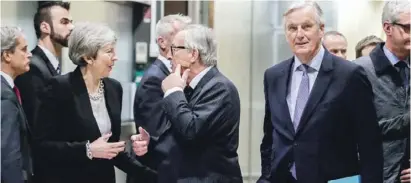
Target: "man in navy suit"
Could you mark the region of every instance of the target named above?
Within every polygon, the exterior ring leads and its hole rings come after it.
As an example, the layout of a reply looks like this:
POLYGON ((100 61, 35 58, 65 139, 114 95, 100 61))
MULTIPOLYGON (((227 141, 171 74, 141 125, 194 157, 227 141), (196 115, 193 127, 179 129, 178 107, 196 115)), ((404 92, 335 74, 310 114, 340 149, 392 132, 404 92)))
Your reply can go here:
MULTIPOLYGON (((136 125, 136 129, 141 126, 149 132, 152 139, 150 145, 155 151, 150 150, 149 153, 141 157, 137 157, 141 162, 156 170, 164 177, 166 183, 170 177, 165 176, 172 170, 166 167, 170 163, 166 158, 170 156, 169 151, 174 143, 173 137, 168 135, 163 135, 166 130, 170 128, 170 124, 167 120, 162 108, 162 102, 164 94, 161 88, 161 82, 171 73, 170 51, 171 47, 171 43, 175 34, 187 25, 191 23, 191 17, 175 14, 166 16, 159 20, 156 27, 157 41, 160 54, 153 64, 147 68, 135 94, 134 107, 134 118, 136 125)), ((150 183, 143 178, 137 181, 139 181, 150 183)), ((162 178, 160 178, 158 182, 162 182, 162 178)))
POLYGON ((287 183, 291 182, 308 183, 324 183, 328 181, 356 175, 360 175, 362 183, 382 183, 382 148, 373 99, 372 88, 363 68, 333 55, 323 48, 321 42, 324 32, 324 25, 321 8, 314 2, 300 2, 292 5, 284 15, 286 37, 294 56, 266 70, 264 77, 265 104, 264 137, 261 145, 262 175, 258 182, 287 183))
POLYGON ((20 93, 14 82, 15 78, 19 75, 26 72, 30 69, 29 62, 31 55, 27 48, 27 43, 20 29, 16 27, 9 27, 1 27, 1 83, 1 183, 16 183, 31 182, 32 171, 29 141, 30 135, 30 130, 21 103, 20 93))

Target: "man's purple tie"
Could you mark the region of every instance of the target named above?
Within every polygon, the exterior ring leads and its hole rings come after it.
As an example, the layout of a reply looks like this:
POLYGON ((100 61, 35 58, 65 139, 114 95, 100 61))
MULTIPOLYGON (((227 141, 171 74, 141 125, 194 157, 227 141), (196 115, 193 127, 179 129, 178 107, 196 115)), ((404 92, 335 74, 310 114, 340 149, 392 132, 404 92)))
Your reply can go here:
MULTIPOLYGON (((309 97, 310 92, 309 87, 309 79, 308 74, 311 70, 311 68, 307 65, 303 64, 298 67, 297 66, 297 70, 302 71, 303 73, 298 91, 298 95, 297 95, 295 108, 294 112, 293 125, 295 130, 297 130, 303 112, 309 97)), ((297 179, 295 166, 294 162, 291 168, 291 170, 292 176, 297 179)))

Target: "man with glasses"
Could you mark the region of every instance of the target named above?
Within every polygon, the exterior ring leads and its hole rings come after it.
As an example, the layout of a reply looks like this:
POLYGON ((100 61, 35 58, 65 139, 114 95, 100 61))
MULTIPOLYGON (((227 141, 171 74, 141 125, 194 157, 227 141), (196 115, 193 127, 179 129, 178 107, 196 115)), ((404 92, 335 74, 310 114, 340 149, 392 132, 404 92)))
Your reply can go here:
POLYGON ((384 182, 389 183, 410 182, 410 111, 410 28, 410 1, 391 1, 386 3, 383 10, 382 19, 383 29, 386 35, 386 42, 378 45, 368 56, 360 58, 354 62, 363 66, 367 71, 368 77, 372 84, 374 95, 374 102, 377 112, 378 120, 383 139, 384 159, 384 182))
POLYGON ((175 67, 175 71, 164 79, 162 83, 162 88, 164 92, 163 108, 167 117, 171 124, 170 131, 176 139, 177 145, 174 150, 179 151, 180 159, 178 166, 176 166, 178 178, 178 183, 243 183, 239 164, 237 150, 239 142, 240 102, 238 91, 233 83, 229 80, 216 68, 217 62, 217 44, 212 30, 202 25, 190 25, 175 35, 171 49, 173 63, 175 67))
MULTIPOLYGON (((150 147, 154 147, 145 156, 137 157, 142 163, 158 171, 158 175, 160 175, 158 182, 166 182, 172 178, 168 175, 174 175, 169 165, 173 157, 169 152, 174 143, 173 137, 164 134, 166 130, 170 128, 170 125, 166 118, 162 108, 162 101, 164 93, 161 89, 161 81, 168 76, 172 70, 170 60, 170 49, 171 43, 175 34, 187 25, 191 23, 191 18, 180 14, 172 14, 164 17, 159 20, 156 26, 156 39, 160 53, 157 59, 145 70, 144 75, 135 93, 134 108, 134 118, 137 132, 140 126, 147 130, 153 139, 150 144, 150 147)), ((137 181, 139 182, 150 183, 150 181, 141 176, 137 181)), ((128 182, 134 182, 130 176, 128 182)))

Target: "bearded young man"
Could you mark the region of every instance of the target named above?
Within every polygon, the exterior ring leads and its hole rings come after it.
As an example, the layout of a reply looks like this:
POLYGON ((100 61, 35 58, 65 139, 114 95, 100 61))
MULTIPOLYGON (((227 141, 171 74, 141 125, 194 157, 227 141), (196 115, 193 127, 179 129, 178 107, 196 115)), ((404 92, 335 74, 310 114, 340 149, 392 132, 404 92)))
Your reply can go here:
MULTIPOLYGON (((68 38, 73 28, 72 20, 69 13, 70 3, 66 2, 52 1, 41 1, 34 17, 34 26, 38 42, 37 46, 31 51, 32 57, 30 60, 30 70, 16 78, 15 83, 21 92, 22 105, 26 115, 29 126, 32 128, 34 127, 34 121, 37 115, 40 101, 39 96, 49 79, 61 73, 60 61, 59 60, 62 47, 67 47, 68 43, 68 38)), ((41 172, 41 169, 36 162, 35 148, 33 148, 33 166, 35 173, 35 182, 42 182, 41 177, 43 176, 47 177, 47 172, 41 172)))

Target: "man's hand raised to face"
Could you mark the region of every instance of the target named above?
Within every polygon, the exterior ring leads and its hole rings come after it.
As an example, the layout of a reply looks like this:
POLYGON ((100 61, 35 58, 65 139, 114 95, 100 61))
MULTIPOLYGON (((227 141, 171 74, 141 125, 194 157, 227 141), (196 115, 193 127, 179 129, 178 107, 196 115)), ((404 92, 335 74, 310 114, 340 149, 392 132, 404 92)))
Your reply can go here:
POLYGON ((186 86, 186 82, 188 77, 189 69, 186 69, 182 75, 181 74, 181 66, 179 63, 176 68, 174 73, 172 73, 168 76, 162 81, 162 88, 163 92, 165 92, 170 89, 177 87, 182 89, 186 86))

